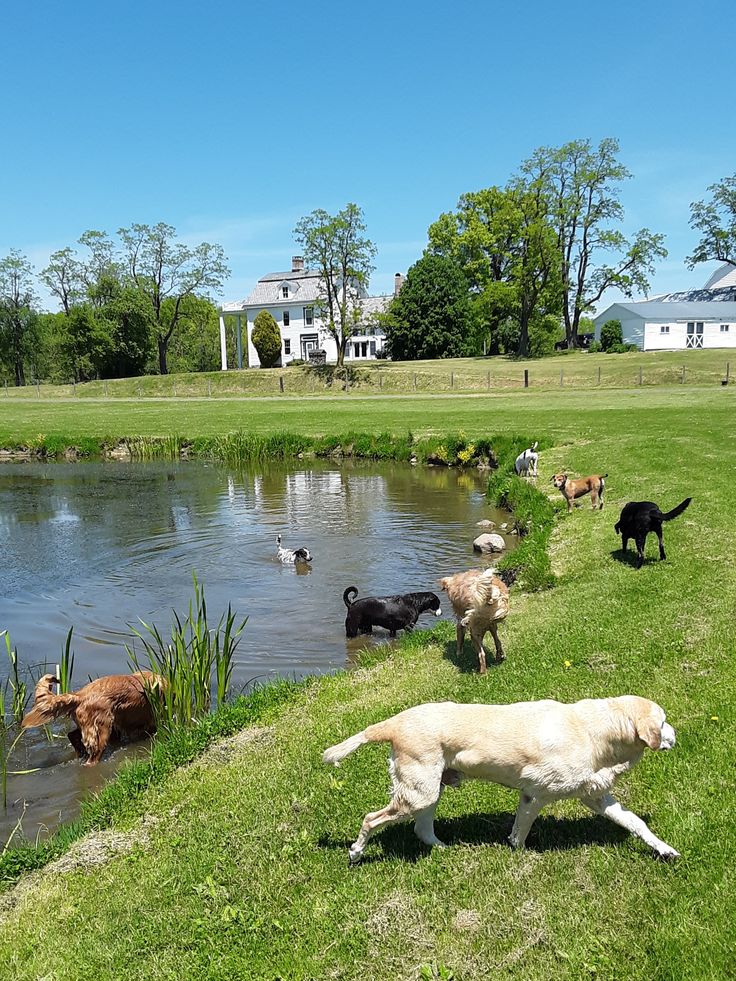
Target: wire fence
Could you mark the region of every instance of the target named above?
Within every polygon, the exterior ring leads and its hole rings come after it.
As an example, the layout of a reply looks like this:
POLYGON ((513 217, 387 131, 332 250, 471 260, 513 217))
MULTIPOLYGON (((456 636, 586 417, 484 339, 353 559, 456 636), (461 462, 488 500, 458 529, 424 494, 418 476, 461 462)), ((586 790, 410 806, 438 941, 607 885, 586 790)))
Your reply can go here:
POLYGON ((233 370, 209 373, 101 380, 82 383, 50 384, 36 380, 23 387, 14 387, 5 378, 0 398, 35 400, 75 399, 163 399, 235 397, 296 397, 330 394, 392 395, 403 394, 489 393, 520 389, 541 390, 566 389, 631 388, 671 385, 727 385, 732 382, 730 361, 701 363, 618 365, 607 358, 605 362, 583 364, 579 361, 561 367, 540 361, 528 367, 515 366, 512 361, 486 370, 445 370, 438 366, 416 368, 389 365, 349 366, 341 370, 332 366, 233 370))

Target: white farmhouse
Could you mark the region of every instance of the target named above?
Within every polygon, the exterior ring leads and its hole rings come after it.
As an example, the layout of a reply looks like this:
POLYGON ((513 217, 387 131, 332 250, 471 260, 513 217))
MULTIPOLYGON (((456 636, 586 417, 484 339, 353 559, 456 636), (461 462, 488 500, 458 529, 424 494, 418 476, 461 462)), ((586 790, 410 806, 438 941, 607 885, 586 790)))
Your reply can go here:
POLYGON ((596 340, 600 340, 600 331, 603 324, 614 319, 621 321, 624 344, 636 344, 645 351, 736 347, 736 268, 725 263, 709 279, 703 289, 660 295, 644 301, 615 303, 595 318, 596 340))
MULTIPOLYGON (((262 277, 245 300, 224 304, 220 309, 220 332, 222 369, 227 370, 224 316, 236 316, 237 366, 242 368, 242 328, 246 328, 247 364, 252 367, 260 367, 258 355, 252 343, 252 334, 255 318, 260 311, 267 310, 274 318, 279 327, 282 341, 281 366, 297 359, 306 360, 317 351, 324 351, 327 363, 335 363, 337 359, 337 346, 319 314, 319 273, 304 268, 303 257, 294 256, 291 271, 270 273, 262 277)), ((401 287, 403 277, 396 273, 394 295, 366 296, 361 300, 362 318, 357 331, 349 340, 346 351, 346 361, 374 360, 383 350, 385 335, 375 320, 374 314, 386 311, 391 300, 401 287)))

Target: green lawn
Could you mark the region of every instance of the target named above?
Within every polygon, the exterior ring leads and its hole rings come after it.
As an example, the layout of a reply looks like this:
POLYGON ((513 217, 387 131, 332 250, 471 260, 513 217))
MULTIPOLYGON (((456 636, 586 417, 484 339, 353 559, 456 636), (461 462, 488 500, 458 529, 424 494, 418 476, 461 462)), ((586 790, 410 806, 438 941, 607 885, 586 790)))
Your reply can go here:
POLYGON ((452 624, 407 638, 387 660, 314 683, 216 756, 206 756, 142 795, 116 822, 122 853, 99 864, 43 875, 26 889, 0 923, 0 976, 17 979, 354 979, 479 978, 706 979, 731 977, 736 834, 728 803, 736 794, 734 707, 736 531, 733 484, 736 461, 736 403, 732 389, 683 387, 595 393, 531 392, 492 397, 237 402, 15 404, 0 416, 0 442, 51 432, 92 436, 175 432, 191 436, 238 428, 316 433, 379 429, 495 434, 521 432, 555 443, 540 458, 540 488, 558 466, 580 473, 608 471, 607 504, 602 514, 584 506, 560 516, 550 545, 557 586, 533 595, 512 591, 512 612, 502 630, 508 661, 479 678, 469 652, 456 664, 452 624), (651 754, 619 786, 619 797, 683 856, 675 865, 658 863, 641 843, 570 801, 548 809, 533 827, 525 853, 512 853, 505 843, 516 803, 515 795, 497 786, 469 783, 445 794, 438 811, 437 834, 451 847, 429 853, 404 825, 376 834, 361 866, 349 870, 346 850, 365 812, 387 801, 386 747, 365 747, 334 771, 319 762, 323 748, 400 709, 427 700, 507 701, 548 696, 566 700, 630 692, 660 701, 679 736, 671 753, 651 754), (667 509, 692 494, 691 509, 665 528, 668 561, 649 561, 640 572, 620 560, 612 526, 624 501, 651 498, 667 509))

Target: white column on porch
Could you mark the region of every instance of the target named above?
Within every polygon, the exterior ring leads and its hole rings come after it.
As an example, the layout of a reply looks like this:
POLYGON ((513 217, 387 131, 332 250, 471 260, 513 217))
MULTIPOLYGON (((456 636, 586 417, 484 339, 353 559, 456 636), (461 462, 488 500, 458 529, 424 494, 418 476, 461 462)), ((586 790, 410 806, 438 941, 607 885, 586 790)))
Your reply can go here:
POLYGON ((221 357, 221 370, 226 371, 228 367, 227 360, 226 337, 224 316, 222 311, 219 316, 220 339, 221 357))

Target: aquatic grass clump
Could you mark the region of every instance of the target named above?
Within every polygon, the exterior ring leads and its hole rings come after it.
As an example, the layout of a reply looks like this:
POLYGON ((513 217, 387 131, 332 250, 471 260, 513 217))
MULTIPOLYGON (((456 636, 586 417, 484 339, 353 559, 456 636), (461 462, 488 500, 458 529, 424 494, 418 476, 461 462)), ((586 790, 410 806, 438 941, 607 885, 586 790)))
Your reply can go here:
POLYGON ((17 648, 12 645, 9 633, 4 630, 0 634, 4 639, 10 670, 8 678, 0 688, 0 786, 2 794, 3 808, 7 810, 7 779, 9 775, 20 775, 35 772, 35 768, 16 771, 9 770, 10 759, 14 749, 23 734, 20 724, 24 716, 29 694, 26 682, 21 679, 19 665, 17 648))
POLYGON ((125 440, 132 459, 144 461, 159 459, 177 459, 181 456, 182 450, 187 444, 186 440, 178 435, 171 434, 163 437, 153 437, 143 436, 135 437, 125 440))
POLYGON ((170 639, 165 640, 155 624, 148 624, 141 620, 143 631, 132 628, 134 634, 144 647, 140 658, 134 647, 126 645, 131 671, 148 670, 164 679, 161 686, 153 685, 150 693, 159 728, 171 734, 179 727, 196 724, 209 714, 213 705, 224 705, 231 684, 235 654, 248 617, 239 622, 229 606, 214 628, 209 626, 204 588, 193 573, 194 597, 189 601, 188 613, 183 619, 174 611, 170 639))

